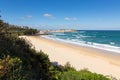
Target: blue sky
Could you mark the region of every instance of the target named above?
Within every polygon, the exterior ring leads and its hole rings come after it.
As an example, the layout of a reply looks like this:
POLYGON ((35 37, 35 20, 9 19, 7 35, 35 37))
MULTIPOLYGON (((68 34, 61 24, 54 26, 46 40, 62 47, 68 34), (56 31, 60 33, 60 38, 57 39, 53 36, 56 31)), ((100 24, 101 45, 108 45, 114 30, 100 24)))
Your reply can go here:
POLYGON ((84 30, 89 29, 96 30, 117 30, 119 29, 120 31, 120 0, 0 0, 0 7, 2 18, 5 22, 7 22, 11 24, 20 25, 25 25, 30 26, 35 28, 44 29, 64 29, 62 28, 71 29, 80 29, 84 30))

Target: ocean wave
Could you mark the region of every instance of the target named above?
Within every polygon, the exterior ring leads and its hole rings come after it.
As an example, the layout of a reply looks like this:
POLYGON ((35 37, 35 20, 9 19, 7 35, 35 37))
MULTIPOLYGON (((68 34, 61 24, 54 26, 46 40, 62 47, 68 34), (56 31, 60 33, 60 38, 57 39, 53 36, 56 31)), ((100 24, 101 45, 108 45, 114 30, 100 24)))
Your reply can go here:
POLYGON ((116 43, 114 42, 110 42, 111 45, 114 45, 116 43))
POLYGON ((80 38, 84 38, 91 37, 91 36, 79 35, 74 35, 75 37, 79 39, 80 38))

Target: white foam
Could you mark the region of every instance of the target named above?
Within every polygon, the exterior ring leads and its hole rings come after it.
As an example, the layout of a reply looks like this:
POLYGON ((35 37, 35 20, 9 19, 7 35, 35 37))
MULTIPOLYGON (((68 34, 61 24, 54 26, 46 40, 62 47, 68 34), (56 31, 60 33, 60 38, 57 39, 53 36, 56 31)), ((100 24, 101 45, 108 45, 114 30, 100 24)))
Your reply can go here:
POLYGON ((110 42, 111 46, 112 45, 116 44, 114 42, 110 42))
POLYGON ((73 35, 77 38, 86 37, 91 37, 91 36, 79 35, 81 34, 77 35, 73 35))

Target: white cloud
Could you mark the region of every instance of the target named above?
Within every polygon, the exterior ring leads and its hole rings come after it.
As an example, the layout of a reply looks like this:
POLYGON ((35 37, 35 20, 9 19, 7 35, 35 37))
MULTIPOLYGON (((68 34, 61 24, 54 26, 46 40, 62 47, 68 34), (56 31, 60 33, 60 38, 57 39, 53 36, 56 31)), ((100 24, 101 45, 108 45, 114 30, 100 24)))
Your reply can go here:
POLYGON ((24 17, 20 17, 20 19, 24 20, 26 18, 24 17))
POLYGON ((26 18, 32 18, 32 15, 27 15, 26 18))
POLYGON ((63 18, 66 20, 70 20, 71 19, 67 17, 63 18))
POLYGON ((46 13, 44 14, 43 15, 43 16, 48 18, 52 18, 55 17, 51 14, 46 13))
POLYGON ((26 19, 30 19, 34 16, 30 15, 28 15, 20 17, 20 19, 25 20, 26 19))
POLYGON ((75 17, 65 17, 64 20, 70 21, 74 21, 78 19, 75 17))

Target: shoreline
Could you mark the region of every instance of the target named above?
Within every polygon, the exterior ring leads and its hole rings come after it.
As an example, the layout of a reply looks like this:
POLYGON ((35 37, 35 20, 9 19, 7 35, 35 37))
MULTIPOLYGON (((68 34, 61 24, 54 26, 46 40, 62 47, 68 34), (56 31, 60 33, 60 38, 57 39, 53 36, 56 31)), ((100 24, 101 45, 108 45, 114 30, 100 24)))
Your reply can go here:
MULTIPOLYGON (((114 52, 113 51, 107 51, 107 50, 99 49, 99 48, 90 47, 90 46, 82 46, 82 45, 77 45, 78 44, 68 43, 68 42, 64 42, 59 40, 55 40, 51 38, 47 38, 43 36, 40 36, 41 38, 47 39, 52 41, 54 41, 59 43, 62 43, 64 45, 74 46, 84 49, 87 51, 88 50, 92 52, 94 51, 94 54, 83 54, 83 55, 90 55, 91 56, 91 55, 95 57, 100 57, 105 60, 107 59, 108 60, 109 59, 110 60, 110 63, 120 66, 120 62, 116 62, 116 61, 120 61, 120 53, 114 52), (114 59, 114 60, 113 60, 114 59)), ((39 37, 39 36, 38 36, 39 37)))
POLYGON ((117 52, 115 48, 114 50, 115 47, 119 48, 117 46, 113 46, 109 45, 110 46, 114 48, 110 48, 104 46, 100 47, 93 44, 97 44, 95 43, 89 44, 76 42, 72 41, 67 41, 63 39, 55 38, 56 39, 46 36, 48 35, 42 35, 41 37, 52 40, 61 42, 71 44, 77 46, 88 48, 90 48, 94 50, 94 49, 107 52, 112 53, 114 53, 118 55, 119 57, 120 55, 120 48, 118 52, 118 49, 117 52))
POLYGON ((65 42, 56 41, 48 39, 38 36, 22 36, 31 42, 34 46, 37 51, 41 50, 47 54, 52 62, 56 61, 60 64, 64 65, 66 62, 70 62, 70 64, 78 70, 86 68, 88 68, 88 70, 105 75, 112 75, 113 77, 120 78, 120 56, 117 56, 112 53, 113 54, 109 54, 109 52, 107 51, 103 51, 99 50, 86 47, 80 46, 76 46, 72 44, 64 43, 65 42))

